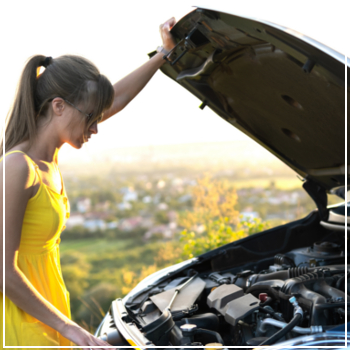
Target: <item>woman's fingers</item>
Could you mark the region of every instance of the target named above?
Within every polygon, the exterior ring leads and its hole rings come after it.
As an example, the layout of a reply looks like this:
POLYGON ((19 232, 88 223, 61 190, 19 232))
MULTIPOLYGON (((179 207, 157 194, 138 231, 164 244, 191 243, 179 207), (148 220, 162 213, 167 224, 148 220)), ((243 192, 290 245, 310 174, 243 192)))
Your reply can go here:
POLYGON ((169 30, 175 25, 176 21, 174 17, 172 17, 159 26, 161 31, 163 27, 168 29, 169 30))
POLYGON ((92 349, 95 346, 111 346, 110 344, 103 340, 96 337, 72 321, 71 323, 66 324, 65 326, 60 333, 65 337, 70 340, 74 343, 79 346, 91 346, 92 349))
POLYGON ((170 32, 171 28, 175 25, 176 22, 174 17, 171 18, 162 24, 161 24, 159 28, 163 43, 163 47, 167 50, 170 51, 175 45, 175 41, 172 36, 170 32))
POLYGON ((110 346, 110 344, 103 340, 95 337, 96 336, 91 335, 91 341, 90 339, 91 345, 102 346, 110 346))
MULTIPOLYGON (((105 346, 110 347, 111 345, 105 341, 96 337, 91 334, 87 332, 87 345, 92 347, 93 348, 95 346, 105 346)), ((81 345, 83 344, 79 344, 77 345, 81 345)))
MULTIPOLYGON (((89 347, 90 345, 93 350, 94 346, 105 346, 109 347, 111 346, 110 344, 106 342, 101 339, 99 339, 95 337, 93 337, 90 341, 89 347)), ((105 349, 108 350, 108 348, 105 349)))

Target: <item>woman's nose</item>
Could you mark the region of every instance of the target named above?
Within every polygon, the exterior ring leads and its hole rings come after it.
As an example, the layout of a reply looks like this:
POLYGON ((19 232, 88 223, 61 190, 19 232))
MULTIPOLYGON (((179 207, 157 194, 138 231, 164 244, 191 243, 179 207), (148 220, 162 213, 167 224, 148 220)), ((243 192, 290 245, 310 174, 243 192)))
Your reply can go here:
POLYGON ((98 132, 98 126, 97 121, 95 122, 89 127, 89 131, 93 134, 97 134, 98 132))

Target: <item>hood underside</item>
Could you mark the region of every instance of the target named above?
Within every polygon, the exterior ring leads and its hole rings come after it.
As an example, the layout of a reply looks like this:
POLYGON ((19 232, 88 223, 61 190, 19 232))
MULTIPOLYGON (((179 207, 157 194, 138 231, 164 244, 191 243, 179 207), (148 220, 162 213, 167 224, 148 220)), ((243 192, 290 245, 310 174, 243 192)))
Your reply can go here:
POLYGON ((208 106, 221 117, 256 141, 288 165, 303 177, 313 181, 327 190, 345 185, 345 59, 341 61, 342 56, 328 48, 324 51, 321 44, 295 36, 276 26, 241 17, 205 9, 196 9, 178 22, 171 31, 178 44, 175 50, 176 55, 172 64, 163 65, 161 71, 188 90, 203 102, 202 106, 208 106))

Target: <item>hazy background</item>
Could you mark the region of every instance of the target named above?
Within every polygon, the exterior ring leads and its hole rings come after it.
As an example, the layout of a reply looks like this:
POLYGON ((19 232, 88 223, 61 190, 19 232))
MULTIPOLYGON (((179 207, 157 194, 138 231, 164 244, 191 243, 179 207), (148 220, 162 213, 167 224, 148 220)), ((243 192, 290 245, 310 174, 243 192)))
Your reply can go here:
MULTIPOLYGON (((289 168, 254 142, 213 113, 209 108, 199 109, 200 101, 158 71, 142 92, 121 112, 99 126, 99 131, 80 151, 63 145, 59 160, 71 206, 71 215, 62 234, 61 253, 63 275, 71 295, 72 318, 93 333, 113 299, 123 296, 148 274, 204 251, 188 251, 184 229, 195 232, 200 246, 201 239, 206 239, 208 222, 186 227, 184 219, 196 211, 196 190, 204 174, 210 172, 209 182, 214 190, 206 196, 206 200, 216 197, 229 202, 229 212, 209 220, 220 220, 229 232, 234 231, 234 236, 227 235, 226 241, 217 233, 210 243, 219 245, 273 226, 304 217, 315 208, 315 204, 301 187, 302 183, 289 168), (225 217, 235 220, 235 224, 226 224, 225 217)), ((276 23, 302 33, 344 54, 349 53, 348 12, 345 6, 347 0, 326 2, 317 0, 297 1, 266 0, 234 1, 105 1, 4 1, 0 2, 1 64, 1 93, 0 120, 2 124, 12 101, 20 74, 26 60, 35 53, 55 57, 64 54, 75 54, 87 57, 114 83, 148 60, 147 54, 161 44, 158 26, 172 16, 178 20, 196 5, 217 9, 276 23)), ((329 204, 340 200, 330 197, 329 204)))
MULTIPOLYGON (((2 47, 1 65, 2 69, 0 118, 2 122, 11 103, 19 76, 26 60, 35 53, 56 57, 65 53, 82 55, 93 61, 100 69, 114 83, 148 60, 147 54, 161 44, 158 26, 173 15, 178 20, 192 9, 192 4, 227 10, 241 15, 263 19, 288 27, 311 37, 344 54, 349 52, 348 20, 345 5, 347 1, 339 0, 324 2, 314 0, 302 1, 284 1, 278 0, 256 1, 134 1, 124 2, 112 0, 86 1, 81 0, 52 2, 35 0, 36 1, 2 1, 0 7, 1 18, 0 27, 2 47)), ((60 164, 78 160, 93 161, 98 156, 116 147, 143 146, 200 142, 247 140, 245 136, 215 115, 208 107, 202 111, 198 108, 200 101, 159 72, 158 72, 136 99, 120 113, 99 127, 99 135, 92 138, 83 150, 78 151, 64 146, 60 155, 60 164)))

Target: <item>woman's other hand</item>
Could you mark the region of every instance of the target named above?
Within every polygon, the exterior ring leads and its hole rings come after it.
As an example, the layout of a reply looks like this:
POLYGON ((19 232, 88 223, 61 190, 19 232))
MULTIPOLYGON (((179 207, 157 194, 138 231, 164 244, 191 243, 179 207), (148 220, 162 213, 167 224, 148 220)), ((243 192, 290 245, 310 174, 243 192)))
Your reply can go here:
POLYGON ((110 347, 111 345, 103 340, 96 337, 72 321, 71 321, 65 325, 60 332, 64 337, 70 340, 74 343, 79 346, 89 346, 93 349, 94 346, 105 346, 110 347))
POLYGON ((162 45, 165 50, 170 51, 175 45, 176 44, 174 39, 171 33, 170 32, 171 28, 175 25, 176 22, 174 17, 171 18, 159 26, 159 28, 163 44, 164 45, 162 45))

